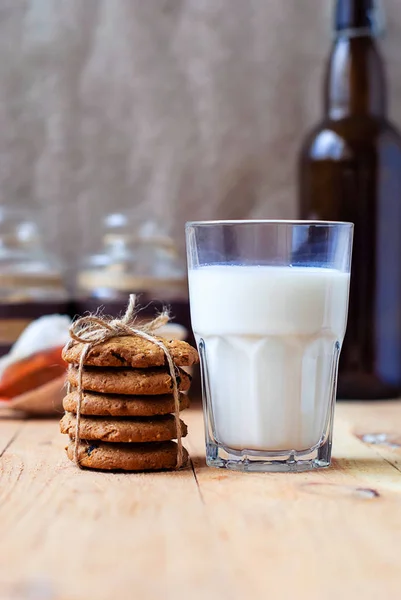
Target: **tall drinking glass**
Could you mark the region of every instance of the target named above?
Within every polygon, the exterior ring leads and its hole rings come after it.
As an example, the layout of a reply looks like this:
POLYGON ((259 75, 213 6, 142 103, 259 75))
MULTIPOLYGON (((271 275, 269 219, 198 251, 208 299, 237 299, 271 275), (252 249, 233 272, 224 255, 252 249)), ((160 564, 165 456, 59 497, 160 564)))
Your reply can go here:
POLYGON ((348 304, 353 225, 349 223, 292 221, 216 221, 188 223, 186 227, 191 320, 200 355, 206 439, 206 459, 208 465, 248 471, 298 471, 329 466, 331 458, 333 416, 336 393, 338 362, 346 327, 348 304))

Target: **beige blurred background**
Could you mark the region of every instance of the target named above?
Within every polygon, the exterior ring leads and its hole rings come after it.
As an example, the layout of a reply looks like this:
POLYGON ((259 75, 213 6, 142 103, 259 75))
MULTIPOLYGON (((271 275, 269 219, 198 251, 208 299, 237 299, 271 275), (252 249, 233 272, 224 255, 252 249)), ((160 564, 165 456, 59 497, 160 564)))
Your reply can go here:
MULTIPOLYGON (((133 209, 140 215, 155 214, 167 223, 183 248, 183 223, 189 219, 260 217, 292 217, 296 213, 295 172, 296 153, 305 130, 320 117, 323 66, 331 41, 332 0, 0 0, 0 204, 33 206, 44 210, 48 246, 61 254, 72 266, 82 250, 95 248, 102 214, 116 210, 133 209)), ((401 126, 401 0, 384 0, 387 17, 387 32, 382 44, 391 88, 390 115, 401 126)))

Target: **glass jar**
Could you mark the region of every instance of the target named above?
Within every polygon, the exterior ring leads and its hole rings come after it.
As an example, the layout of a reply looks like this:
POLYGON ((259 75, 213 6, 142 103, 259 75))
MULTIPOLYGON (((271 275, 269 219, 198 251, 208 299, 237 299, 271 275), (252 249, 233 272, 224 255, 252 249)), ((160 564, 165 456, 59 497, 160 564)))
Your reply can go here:
POLYGON ((27 325, 33 320, 43 315, 68 312, 68 296, 62 280, 62 271, 60 263, 54 257, 46 253, 37 218, 30 209, 20 209, 0 207, 0 355, 5 355, 27 325))
POLYGON ((88 311, 94 312, 101 304, 107 314, 118 315, 125 309, 129 293, 138 294, 138 305, 141 309, 141 316, 148 317, 154 316, 156 309, 160 310, 165 305, 170 306, 174 320, 188 328, 189 324, 189 316, 187 282, 185 266, 179 255, 175 244, 162 225, 155 218, 139 222, 127 213, 113 213, 105 217, 102 238, 102 246, 99 253, 91 254, 83 258, 76 279, 76 309, 79 314, 88 311))

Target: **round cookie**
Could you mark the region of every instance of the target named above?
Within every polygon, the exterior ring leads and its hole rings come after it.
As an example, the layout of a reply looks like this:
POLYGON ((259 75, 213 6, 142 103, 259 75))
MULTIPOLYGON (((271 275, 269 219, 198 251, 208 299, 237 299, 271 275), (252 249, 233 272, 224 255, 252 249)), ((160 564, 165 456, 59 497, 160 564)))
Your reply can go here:
MULTIPOLYGON (((93 440, 117 443, 129 443, 160 442, 175 439, 177 435, 175 420, 173 415, 166 415, 153 418, 134 418, 130 419, 118 418, 108 419, 104 417, 80 417, 79 437, 85 440, 93 440)), ((69 435, 71 439, 75 439, 76 425, 76 416, 71 413, 66 413, 60 421, 60 429, 61 433, 69 435)), ((187 435, 187 426, 180 419, 181 433, 182 438, 187 435)))
MULTIPOLYGON (((107 416, 120 417, 126 416, 135 417, 143 417, 169 414, 175 411, 174 395, 169 395, 149 396, 105 395, 92 392, 83 392, 81 404, 81 415, 107 416)), ((64 398, 63 405, 65 411, 75 413, 77 409, 78 399, 78 391, 73 391, 64 398)), ((189 399, 187 395, 180 393, 180 411, 189 407, 189 399)))
MULTIPOLYGON (((88 443, 80 440, 78 448, 78 458, 80 466, 93 469, 104 470, 145 471, 153 470, 172 469, 176 468, 177 462, 177 444, 174 442, 169 442, 149 444, 110 444, 99 442, 88 443)), ((71 441, 66 449, 69 460, 74 460, 74 442, 71 441)), ((185 448, 183 448, 183 467, 188 462, 188 454, 185 448)))
MULTIPOLYGON (((100 367, 144 368, 162 366, 166 365, 166 358, 162 349, 155 344, 138 336, 123 336, 112 338, 92 348, 85 359, 85 365, 100 367)), ((157 338, 165 344, 177 366, 191 366, 199 362, 197 350, 184 341, 157 338)), ((77 343, 70 348, 63 350, 63 359, 68 363, 78 364, 81 353, 85 345, 81 343, 77 343)))
MULTIPOLYGON (((171 394, 173 389, 173 381, 167 369, 121 369, 109 368, 103 369, 87 367, 83 370, 83 390, 92 391, 107 394, 146 395, 152 395, 171 394)), ((191 376, 181 369, 178 369, 177 380, 180 391, 188 391, 191 381, 191 376)), ((75 387, 78 387, 78 370, 75 366, 70 366, 67 373, 67 381, 75 387)))

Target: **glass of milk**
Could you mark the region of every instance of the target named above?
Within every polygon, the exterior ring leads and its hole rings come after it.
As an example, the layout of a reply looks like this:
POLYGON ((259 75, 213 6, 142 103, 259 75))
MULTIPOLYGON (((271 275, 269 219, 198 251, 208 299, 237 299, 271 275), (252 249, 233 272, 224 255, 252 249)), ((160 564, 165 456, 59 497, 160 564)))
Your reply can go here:
POLYGON ((208 465, 246 471, 299 471, 330 466, 338 364, 347 319, 353 227, 351 223, 295 221, 212 221, 188 223, 186 227, 191 320, 201 359, 202 390, 206 433, 206 459, 208 465))

